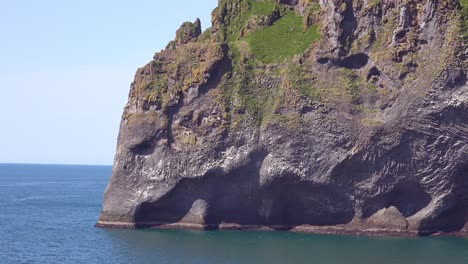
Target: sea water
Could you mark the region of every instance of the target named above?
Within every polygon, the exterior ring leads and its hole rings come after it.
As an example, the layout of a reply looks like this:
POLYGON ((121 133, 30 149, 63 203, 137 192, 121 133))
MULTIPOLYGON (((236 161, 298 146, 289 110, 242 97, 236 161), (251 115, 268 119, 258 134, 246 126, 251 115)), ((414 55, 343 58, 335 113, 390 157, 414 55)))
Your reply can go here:
POLYGON ((282 232, 217 232, 150 230, 124 230, 95 228, 94 225, 100 212, 102 197, 111 172, 111 166, 18 165, 12 164, 0 164, 0 263, 326 263, 380 263, 468 264, 468 239, 444 237, 406 238, 380 238, 317 235, 282 232))

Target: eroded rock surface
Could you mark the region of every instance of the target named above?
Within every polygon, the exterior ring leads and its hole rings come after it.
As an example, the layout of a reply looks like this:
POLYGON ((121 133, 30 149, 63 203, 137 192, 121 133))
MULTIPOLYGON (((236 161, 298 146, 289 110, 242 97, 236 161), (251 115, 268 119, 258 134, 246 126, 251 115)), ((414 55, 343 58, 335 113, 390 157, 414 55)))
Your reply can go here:
POLYGON ((466 19, 457 0, 361 1, 335 0, 258 1, 250 0, 221 0, 213 12, 212 27, 201 33, 200 21, 184 23, 173 41, 148 64, 137 71, 122 119, 112 177, 106 190, 98 226, 115 227, 163 227, 231 229, 259 228, 334 233, 387 233, 403 235, 443 234, 447 233, 468 234, 468 108, 466 19))

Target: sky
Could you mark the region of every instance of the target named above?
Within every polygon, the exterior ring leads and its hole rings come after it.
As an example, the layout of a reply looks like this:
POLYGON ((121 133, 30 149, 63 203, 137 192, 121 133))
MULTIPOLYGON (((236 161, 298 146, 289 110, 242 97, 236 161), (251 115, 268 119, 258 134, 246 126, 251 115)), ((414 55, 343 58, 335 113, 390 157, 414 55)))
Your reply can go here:
POLYGON ((0 163, 73 164, 112 165, 121 115, 126 103, 130 86, 137 68, 143 66, 151 60, 155 52, 164 48, 175 36, 175 32, 183 22, 201 18, 203 29, 210 26, 210 15, 218 0, 174 0, 170 1, 152 0, 125 1, 113 0, 18 0, 12 1, 0 0, 0 112, 1 116, 0 137, 0 163))

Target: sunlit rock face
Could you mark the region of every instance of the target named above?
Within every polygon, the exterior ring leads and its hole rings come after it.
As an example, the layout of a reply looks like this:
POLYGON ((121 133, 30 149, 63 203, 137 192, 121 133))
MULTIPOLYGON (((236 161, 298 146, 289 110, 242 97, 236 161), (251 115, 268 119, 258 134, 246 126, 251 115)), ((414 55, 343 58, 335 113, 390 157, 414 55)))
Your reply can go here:
POLYGON ((409 1, 379 0, 375 1, 311 0, 283 1, 221 0, 212 15, 212 27, 202 33, 200 21, 184 23, 173 41, 149 63, 137 71, 122 118, 112 177, 106 190, 98 227, 146 227, 212 229, 266 229, 330 233, 359 233, 405 235, 468 234, 468 108, 466 19, 458 1, 413 0, 409 1))

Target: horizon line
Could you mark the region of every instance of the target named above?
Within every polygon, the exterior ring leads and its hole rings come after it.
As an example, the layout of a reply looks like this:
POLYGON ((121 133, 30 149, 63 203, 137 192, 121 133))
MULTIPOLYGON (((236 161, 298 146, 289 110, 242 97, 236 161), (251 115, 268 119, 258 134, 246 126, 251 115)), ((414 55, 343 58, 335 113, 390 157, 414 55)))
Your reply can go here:
POLYGON ((113 164, 82 164, 64 163, 33 163, 15 162, 0 162, 0 165, 47 165, 66 166, 113 166, 113 164))

